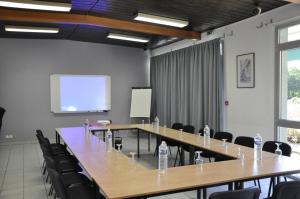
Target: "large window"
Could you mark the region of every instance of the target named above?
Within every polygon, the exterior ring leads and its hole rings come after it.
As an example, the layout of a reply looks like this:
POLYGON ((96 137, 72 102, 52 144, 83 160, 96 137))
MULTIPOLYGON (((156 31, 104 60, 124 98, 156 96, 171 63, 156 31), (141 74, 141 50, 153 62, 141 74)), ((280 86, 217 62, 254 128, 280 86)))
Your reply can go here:
POLYGON ((277 139, 280 141, 287 142, 293 147, 293 152, 300 153, 300 21, 297 25, 297 23, 290 24, 283 26, 277 27, 276 32, 277 43, 276 46, 276 55, 277 71, 276 76, 277 92, 276 115, 275 121, 277 134, 277 139))

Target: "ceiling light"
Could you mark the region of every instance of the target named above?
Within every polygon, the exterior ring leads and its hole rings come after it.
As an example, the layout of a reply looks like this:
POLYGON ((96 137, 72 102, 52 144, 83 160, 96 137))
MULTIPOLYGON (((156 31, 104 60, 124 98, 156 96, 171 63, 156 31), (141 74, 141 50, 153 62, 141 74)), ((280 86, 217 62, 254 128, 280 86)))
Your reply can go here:
POLYGON ((65 12, 69 12, 71 9, 71 4, 69 3, 51 2, 40 1, 30 0, 0 0, 0 6, 3 7, 17 8, 26 9, 43 10, 54 11, 65 12))
POLYGON ((149 42, 149 39, 147 38, 145 38, 133 36, 126 35, 113 33, 109 33, 107 37, 108 38, 115 39, 124 40, 138 42, 145 43, 149 42))
POLYGON ((170 26, 179 27, 181 28, 186 26, 190 23, 188 21, 175 19, 169 18, 158 16, 141 13, 138 13, 136 17, 134 18, 135 20, 158 24, 170 26))
POLYGON ((42 27, 36 27, 20 26, 15 26, 5 25, 5 31, 12 32, 20 32, 37 33, 58 33, 59 31, 59 29, 58 28, 42 27))

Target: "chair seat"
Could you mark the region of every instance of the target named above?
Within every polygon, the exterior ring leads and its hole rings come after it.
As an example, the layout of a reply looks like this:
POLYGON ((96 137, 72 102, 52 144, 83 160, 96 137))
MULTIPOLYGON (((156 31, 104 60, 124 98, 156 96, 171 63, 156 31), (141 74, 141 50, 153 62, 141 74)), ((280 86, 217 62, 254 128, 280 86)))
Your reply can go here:
POLYGON ((62 174, 61 176, 62 182, 65 188, 67 188, 72 185, 79 184, 91 185, 91 181, 84 175, 80 173, 65 173, 67 174, 62 174))
MULTIPOLYGON (((94 199, 96 198, 95 191, 93 189, 88 186, 80 185, 75 185, 77 186, 72 186, 67 189, 67 199, 94 199)), ((102 196, 101 198, 103 198, 102 196)))
POLYGON ((82 170, 82 169, 79 165, 72 163, 68 162, 64 162, 60 163, 59 162, 55 165, 57 165, 57 170, 61 173, 76 172, 81 172, 82 170))
POLYGON ((56 149, 61 149, 66 150, 66 146, 61 144, 55 143, 51 143, 50 145, 51 149, 55 150, 56 149))
POLYGON ((168 146, 173 147, 181 145, 179 143, 179 142, 176 141, 168 138, 162 138, 162 141, 165 141, 167 145, 168 146))
POLYGON ((66 162, 76 163, 77 165, 78 161, 75 157, 76 156, 71 155, 67 155, 61 154, 60 155, 54 156, 53 159, 57 162, 61 163, 66 162))

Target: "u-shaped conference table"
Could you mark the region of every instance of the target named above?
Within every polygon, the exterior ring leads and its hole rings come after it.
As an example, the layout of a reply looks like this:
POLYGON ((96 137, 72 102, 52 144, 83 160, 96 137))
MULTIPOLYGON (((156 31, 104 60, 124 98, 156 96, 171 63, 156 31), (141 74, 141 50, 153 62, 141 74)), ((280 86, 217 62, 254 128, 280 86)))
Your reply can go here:
POLYGON ((199 189, 213 186, 232 183, 273 176, 277 176, 300 173, 300 165, 298 159, 284 156, 279 156, 275 154, 266 152, 262 152, 262 160, 254 160, 254 149, 238 145, 231 143, 227 143, 227 147, 222 146, 222 141, 211 139, 210 145, 205 144, 202 136, 178 131, 173 129, 161 127, 157 128, 149 124, 114 125, 95 127, 92 130, 104 131, 110 128, 112 131, 123 130, 133 130, 137 132, 138 141, 137 148, 139 153, 139 136, 141 132, 145 132, 153 134, 159 137, 166 137, 191 146, 191 152, 190 159, 192 159, 194 148, 210 151, 227 157, 232 160, 218 162, 208 163, 201 165, 191 165, 169 168, 164 174, 155 169, 150 169, 146 168, 137 162, 134 162, 124 154, 114 149, 110 152, 106 150, 104 142, 91 134, 86 134, 84 127, 57 128, 56 133, 57 143, 62 139, 69 149, 75 156, 86 171, 93 181, 99 188, 106 198, 111 199, 140 198, 147 198, 147 197, 199 189), (244 155, 244 160, 236 159, 239 147, 244 155))

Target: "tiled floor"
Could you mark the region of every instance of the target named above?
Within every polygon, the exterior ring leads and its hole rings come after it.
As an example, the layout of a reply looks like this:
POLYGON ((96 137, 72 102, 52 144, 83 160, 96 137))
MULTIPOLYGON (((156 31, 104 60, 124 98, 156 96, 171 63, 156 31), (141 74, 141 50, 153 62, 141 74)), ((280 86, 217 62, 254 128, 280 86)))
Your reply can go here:
MULTIPOLYGON (((41 173, 42 155, 41 151, 37 143, 33 143, 29 144, 0 144, 0 199, 47 199, 53 197, 47 195, 49 188, 49 184, 44 182, 45 180, 41 173)), ((151 146, 152 152, 147 152, 147 139, 142 137, 141 146, 141 157, 138 161, 142 164, 151 169, 156 168, 156 162, 153 156, 153 151, 155 144, 154 138, 152 139, 151 146)), ((196 198, 196 191, 190 191, 181 193, 162 196, 153 198, 160 199, 189 199, 196 198)), ((136 151, 136 140, 134 136, 127 135, 123 139, 124 153, 129 155, 129 152, 136 151)), ((268 186, 268 180, 261 180, 263 190, 262 191, 261 198, 265 198, 268 186)), ((227 189, 226 185, 218 187, 210 188, 208 190, 209 194, 216 191, 222 191, 227 189)), ((173 165, 176 149, 172 148, 172 158, 170 158, 170 165, 173 165)), ((253 186, 253 181, 245 184, 246 187, 253 186)))

